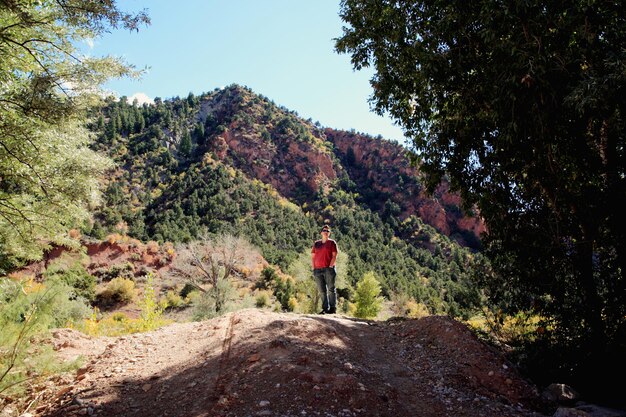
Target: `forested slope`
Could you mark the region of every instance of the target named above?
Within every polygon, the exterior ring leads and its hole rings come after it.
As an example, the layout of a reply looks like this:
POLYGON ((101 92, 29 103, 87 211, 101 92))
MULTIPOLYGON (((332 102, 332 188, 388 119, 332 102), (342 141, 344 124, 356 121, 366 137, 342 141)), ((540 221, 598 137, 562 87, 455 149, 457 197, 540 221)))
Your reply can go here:
MULTIPOLYGON (((402 162, 402 166, 387 168, 402 172, 404 182, 381 184, 379 174, 366 183, 359 178, 353 166, 345 168, 346 153, 331 141, 327 131, 243 87, 232 86, 199 96, 155 101, 154 105, 139 106, 112 99, 97 117, 92 129, 98 134, 97 149, 108 153, 117 162, 117 168, 108 178, 103 208, 96 213, 97 220, 89 233, 100 238, 120 228, 141 240, 188 242, 205 233, 217 235, 227 233, 243 235, 260 248, 268 261, 286 271, 301 255, 307 253, 320 225, 326 222, 334 226, 334 236, 349 258, 345 267, 349 285, 353 285, 369 270, 379 275, 385 295, 408 294, 435 312, 468 316, 480 303, 479 290, 471 285, 470 277, 482 257, 437 230, 452 232, 462 242, 480 245, 475 232, 458 227, 461 221, 469 221, 481 231, 480 220, 464 217, 453 196, 443 203, 420 193, 405 195, 403 186, 407 181, 419 188, 418 172, 409 167, 400 145, 352 134, 361 152, 374 152, 380 155, 376 167, 402 162), (399 207, 433 206, 444 215, 431 225, 423 221, 418 210, 399 207), (384 158, 391 148, 395 159, 384 158), (371 193, 384 188, 388 193, 371 193)), ((338 132, 332 132, 332 139, 339 140, 338 132)))

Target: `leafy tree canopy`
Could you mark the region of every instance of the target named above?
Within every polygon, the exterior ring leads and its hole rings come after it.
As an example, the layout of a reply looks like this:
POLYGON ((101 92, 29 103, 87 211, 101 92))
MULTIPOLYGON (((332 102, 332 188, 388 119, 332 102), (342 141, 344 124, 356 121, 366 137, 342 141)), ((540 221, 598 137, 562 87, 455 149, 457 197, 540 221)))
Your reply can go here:
POLYGON ((149 20, 145 13, 127 14, 120 11, 113 0, 98 1, 80 0, 44 0, 35 2, 22 0, 0 0, 0 270, 19 259, 37 258, 41 253, 42 242, 59 239, 58 235, 78 220, 87 218, 86 204, 92 201, 97 188, 96 177, 109 163, 88 149, 89 135, 84 126, 86 108, 97 100, 100 85, 109 78, 138 74, 130 67, 113 57, 95 58, 83 56, 77 46, 80 42, 92 39, 111 29, 117 28, 136 29, 149 20))
POLYGON ((626 289, 624 274, 626 264, 624 223, 619 221, 626 192, 624 143, 626 102, 623 98, 626 78, 626 21, 622 2, 552 2, 420 0, 406 1, 342 0, 341 17, 348 25, 336 43, 337 52, 350 54, 355 68, 374 67, 371 102, 377 113, 389 112, 412 137, 416 159, 426 174, 431 191, 445 174, 469 206, 477 202, 489 228, 486 244, 498 274, 485 281, 493 299, 512 309, 532 309, 553 320, 554 333, 563 343, 585 349, 585 343, 603 351, 623 339, 626 289))

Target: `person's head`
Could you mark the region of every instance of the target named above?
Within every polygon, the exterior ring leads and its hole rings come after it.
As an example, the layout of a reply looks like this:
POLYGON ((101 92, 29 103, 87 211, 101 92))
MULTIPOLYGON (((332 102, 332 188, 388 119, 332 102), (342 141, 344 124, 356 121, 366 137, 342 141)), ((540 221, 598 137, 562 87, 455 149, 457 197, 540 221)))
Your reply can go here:
POLYGON ((321 232, 322 237, 324 237, 328 238, 330 236, 331 230, 330 232, 330 227, 327 225, 326 225, 322 227, 321 232))

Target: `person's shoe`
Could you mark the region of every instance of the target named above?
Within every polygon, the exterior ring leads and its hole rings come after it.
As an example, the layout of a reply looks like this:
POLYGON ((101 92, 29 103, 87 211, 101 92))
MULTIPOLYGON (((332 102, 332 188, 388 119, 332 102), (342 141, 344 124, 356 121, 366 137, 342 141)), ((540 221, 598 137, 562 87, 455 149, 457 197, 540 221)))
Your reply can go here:
POLYGON ((332 309, 330 310, 325 314, 336 314, 336 309, 332 309))
POLYGON ((317 314, 323 315, 328 314, 328 312, 324 310, 321 311, 317 314))

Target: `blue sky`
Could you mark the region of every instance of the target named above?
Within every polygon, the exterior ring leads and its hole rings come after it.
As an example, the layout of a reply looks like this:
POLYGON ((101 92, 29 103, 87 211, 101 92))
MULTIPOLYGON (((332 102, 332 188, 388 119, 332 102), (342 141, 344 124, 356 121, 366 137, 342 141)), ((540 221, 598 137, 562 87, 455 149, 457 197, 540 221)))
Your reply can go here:
POLYGON ((146 73, 140 81, 126 79, 113 81, 105 86, 119 95, 145 94, 148 98, 185 96, 190 92, 198 94, 234 83, 247 86, 277 103, 297 112, 301 117, 318 121, 324 126, 368 133, 399 141, 403 140, 402 130, 387 117, 381 117, 370 111, 367 100, 372 91, 369 82, 371 71, 353 71, 348 55, 335 54, 333 38, 341 36, 343 23, 339 17, 339 0, 178 0, 124 0, 118 2, 124 10, 135 11, 146 8, 153 24, 133 33, 117 30, 95 41, 91 53, 95 55, 110 55, 119 56, 139 68, 149 67, 146 73))

